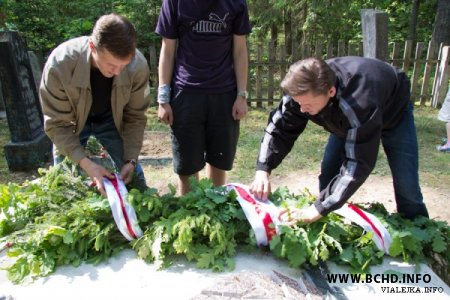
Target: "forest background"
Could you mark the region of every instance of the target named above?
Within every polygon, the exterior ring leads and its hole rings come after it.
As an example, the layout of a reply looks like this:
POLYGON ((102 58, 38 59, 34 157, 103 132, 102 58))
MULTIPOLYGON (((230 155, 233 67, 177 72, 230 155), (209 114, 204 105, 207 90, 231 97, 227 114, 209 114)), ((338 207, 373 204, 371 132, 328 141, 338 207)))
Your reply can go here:
MULTIPOLYGON (((283 0, 248 0, 249 12, 253 29, 249 37, 250 42, 259 39, 268 39, 285 44, 289 56, 291 41, 295 39, 299 43, 313 44, 319 41, 324 44, 340 40, 347 41, 362 41, 360 9, 377 9, 385 11, 389 18, 389 42, 410 40, 414 43, 418 41, 450 44, 450 17, 449 13, 450 1, 446 0, 302 0, 295 1, 283 0)), ((77 1, 55 0, 0 0, 0 30, 5 29, 18 30, 24 38, 28 47, 44 60, 55 46, 68 39, 82 35, 89 35, 97 18, 101 15, 113 12, 127 16, 136 26, 139 39, 139 49, 148 56, 149 45, 160 44, 160 37, 154 32, 162 0, 89 0, 77 1)))
MULTIPOLYGON (((444 0, 270 0, 247 0, 253 29, 249 37, 250 46, 262 40, 285 45, 286 55, 290 55, 292 41, 299 45, 342 41, 358 43, 362 41, 361 18, 361 9, 376 9, 385 11, 389 18, 389 43, 411 40, 413 45, 419 42, 450 45, 450 0, 444 0)), ((44 61, 54 47, 66 40, 81 35, 89 35, 96 20, 101 15, 113 12, 127 16, 136 26, 139 39, 139 49, 149 58, 151 48, 159 48, 160 38, 154 31, 157 22, 162 0, 82 0, 78 1, 48 0, 0 0, 0 30, 19 30, 29 49, 33 51, 44 61)), ((419 142, 420 176, 426 198, 434 215, 450 221, 450 212, 442 209, 449 193, 450 171, 450 156, 436 151, 435 147, 445 135, 445 124, 436 119, 437 109, 430 107, 417 107, 415 114, 419 142)), ((275 184, 289 185, 289 178, 293 178, 292 191, 303 190, 297 183, 302 182, 311 189, 317 185, 315 180, 327 138, 326 132, 311 125, 308 131, 279 168, 273 174, 275 184)), ((231 181, 249 183, 254 173, 254 161, 270 107, 262 109, 252 109, 242 124, 235 166, 229 177, 231 181)), ((5 120, 0 120, 0 183, 21 182, 35 173, 19 174, 8 171, 6 161, 3 157, 3 145, 9 141, 9 131, 5 120)), ((175 178, 170 165, 158 167, 148 166, 145 171, 151 185, 163 190, 175 178)), ((391 184, 384 182, 377 185, 373 182, 364 186, 371 187, 360 199, 370 200, 371 195, 392 204, 392 191, 388 188, 391 184)), ((156 108, 152 106, 149 110, 148 130, 156 134, 168 135, 168 127, 157 122, 156 108)), ((376 169, 371 173, 385 180, 390 180, 388 164, 383 151, 379 151, 376 169)), ((161 139, 146 138, 146 141, 157 141, 146 148, 161 150, 162 155, 170 155, 170 144, 161 143, 161 139)))

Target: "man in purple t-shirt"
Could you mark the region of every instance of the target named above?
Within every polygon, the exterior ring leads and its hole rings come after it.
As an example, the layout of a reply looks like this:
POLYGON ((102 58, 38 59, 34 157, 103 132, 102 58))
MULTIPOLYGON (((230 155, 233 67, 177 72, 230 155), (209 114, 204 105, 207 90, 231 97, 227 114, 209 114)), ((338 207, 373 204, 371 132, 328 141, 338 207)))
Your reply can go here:
POLYGON ((206 166, 207 176, 212 180, 214 185, 221 185, 225 184, 227 170, 231 170, 236 150, 239 133, 239 120, 245 116, 248 110, 246 89, 248 70, 248 60, 246 42, 246 35, 251 32, 246 1, 242 0, 163 0, 156 31, 163 38, 159 62, 158 116, 161 121, 171 126, 172 149, 174 160, 174 171, 179 175, 179 193, 184 194, 189 191, 188 178, 192 176, 198 179, 198 172, 206 166))

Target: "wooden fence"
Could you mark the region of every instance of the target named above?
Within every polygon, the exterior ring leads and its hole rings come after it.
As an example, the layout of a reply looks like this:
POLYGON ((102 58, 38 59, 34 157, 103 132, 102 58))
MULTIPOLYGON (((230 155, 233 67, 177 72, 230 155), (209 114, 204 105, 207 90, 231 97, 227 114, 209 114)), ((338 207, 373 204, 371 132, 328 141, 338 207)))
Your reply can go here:
MULTIPOLYGON (((350 55, 357 56, 363 56, 363 42, 356 43, 339 41, 334 45, 330 43, 324 46, 319 43, 312 45, 298 45, 293 41, 291 54, 287 55, 286 47, 281 44, 277 46, 274 42, 249 42, 249 76, 248 80, 249 104, 254 107, 271 107, 277 103, 283 94, 279 86, 286 73, 290 64, 300 59, 313 56, 325 59, 334 57, 350 55)), ((449 47, 440 45, 439 54, 435 56, 432 44, 419 42, 415 45, 410 41, 402 43, 396 42, 390 43, 390 54, 388 62, 404 70, 411 79, 411 91, 412 99, 416 104, 437 107, 442 102, 447 90, 450 70, 449 47)), ((150 47, 149 61, 151 72, 151 84, 153 93, 158 85, 157 80, 158 52, 156 47, 150 47)))

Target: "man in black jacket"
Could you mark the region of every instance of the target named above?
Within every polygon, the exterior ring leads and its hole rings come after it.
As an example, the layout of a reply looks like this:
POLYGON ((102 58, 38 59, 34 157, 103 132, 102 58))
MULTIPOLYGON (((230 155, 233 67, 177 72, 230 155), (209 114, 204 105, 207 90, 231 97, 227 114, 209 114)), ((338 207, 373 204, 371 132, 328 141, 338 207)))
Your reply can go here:
POLYGON ((410 100, 410 83, 405 73, 384 62, 374 59, 358 57, 342 57, 324 61, 320 59, 310 58, 299 61, 291 66, 281 85, 285 94, 277 109, 272 112, 261 143, 257 163, 257 171, 250 189, 258 198, 266 199, 270 191, 269 173, 277 167, 291 149, 295 141, 305 128, 309 120, 321 126, 330 133, 321 167, 319 179, 320 196, 309 208, 290 212, 291 222, 313 222, 339 208, 351 197, 367 178, 375 166, 380 140, 386 154, 392 174, 398 213, 410 219, 420 215, 429 217, 419 185, 418 170, 418 149, 416 131, 413 116, 413 106, 410 100))

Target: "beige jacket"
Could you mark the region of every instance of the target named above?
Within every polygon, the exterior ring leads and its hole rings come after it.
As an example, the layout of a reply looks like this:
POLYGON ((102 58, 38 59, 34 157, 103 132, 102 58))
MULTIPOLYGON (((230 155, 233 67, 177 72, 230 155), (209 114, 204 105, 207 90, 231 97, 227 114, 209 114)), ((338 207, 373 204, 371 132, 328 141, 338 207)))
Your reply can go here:
MULTIPOLYGON (((39 93, 44 117, 44 128, 46 133, 55 145, 58 153, 69 157, 73 162, 77 163, 86 156, 84 149, 80 143, 79 136, 85 125, 92 103, 92 97, 90 83, 91 53, 88 43, 90 37, 79 37, 60 44, 50 55, 44 67, 39 93)), ((124 160, 137 159, 142 146, 144 129, 146 125, 146 112, 149 102, 148 88, 149 72, 147 61, 140 52, 136 51, 135 57, 125 69, 113 79, 111 105, 114 122, 123 140, 124 146, 124 160)))

